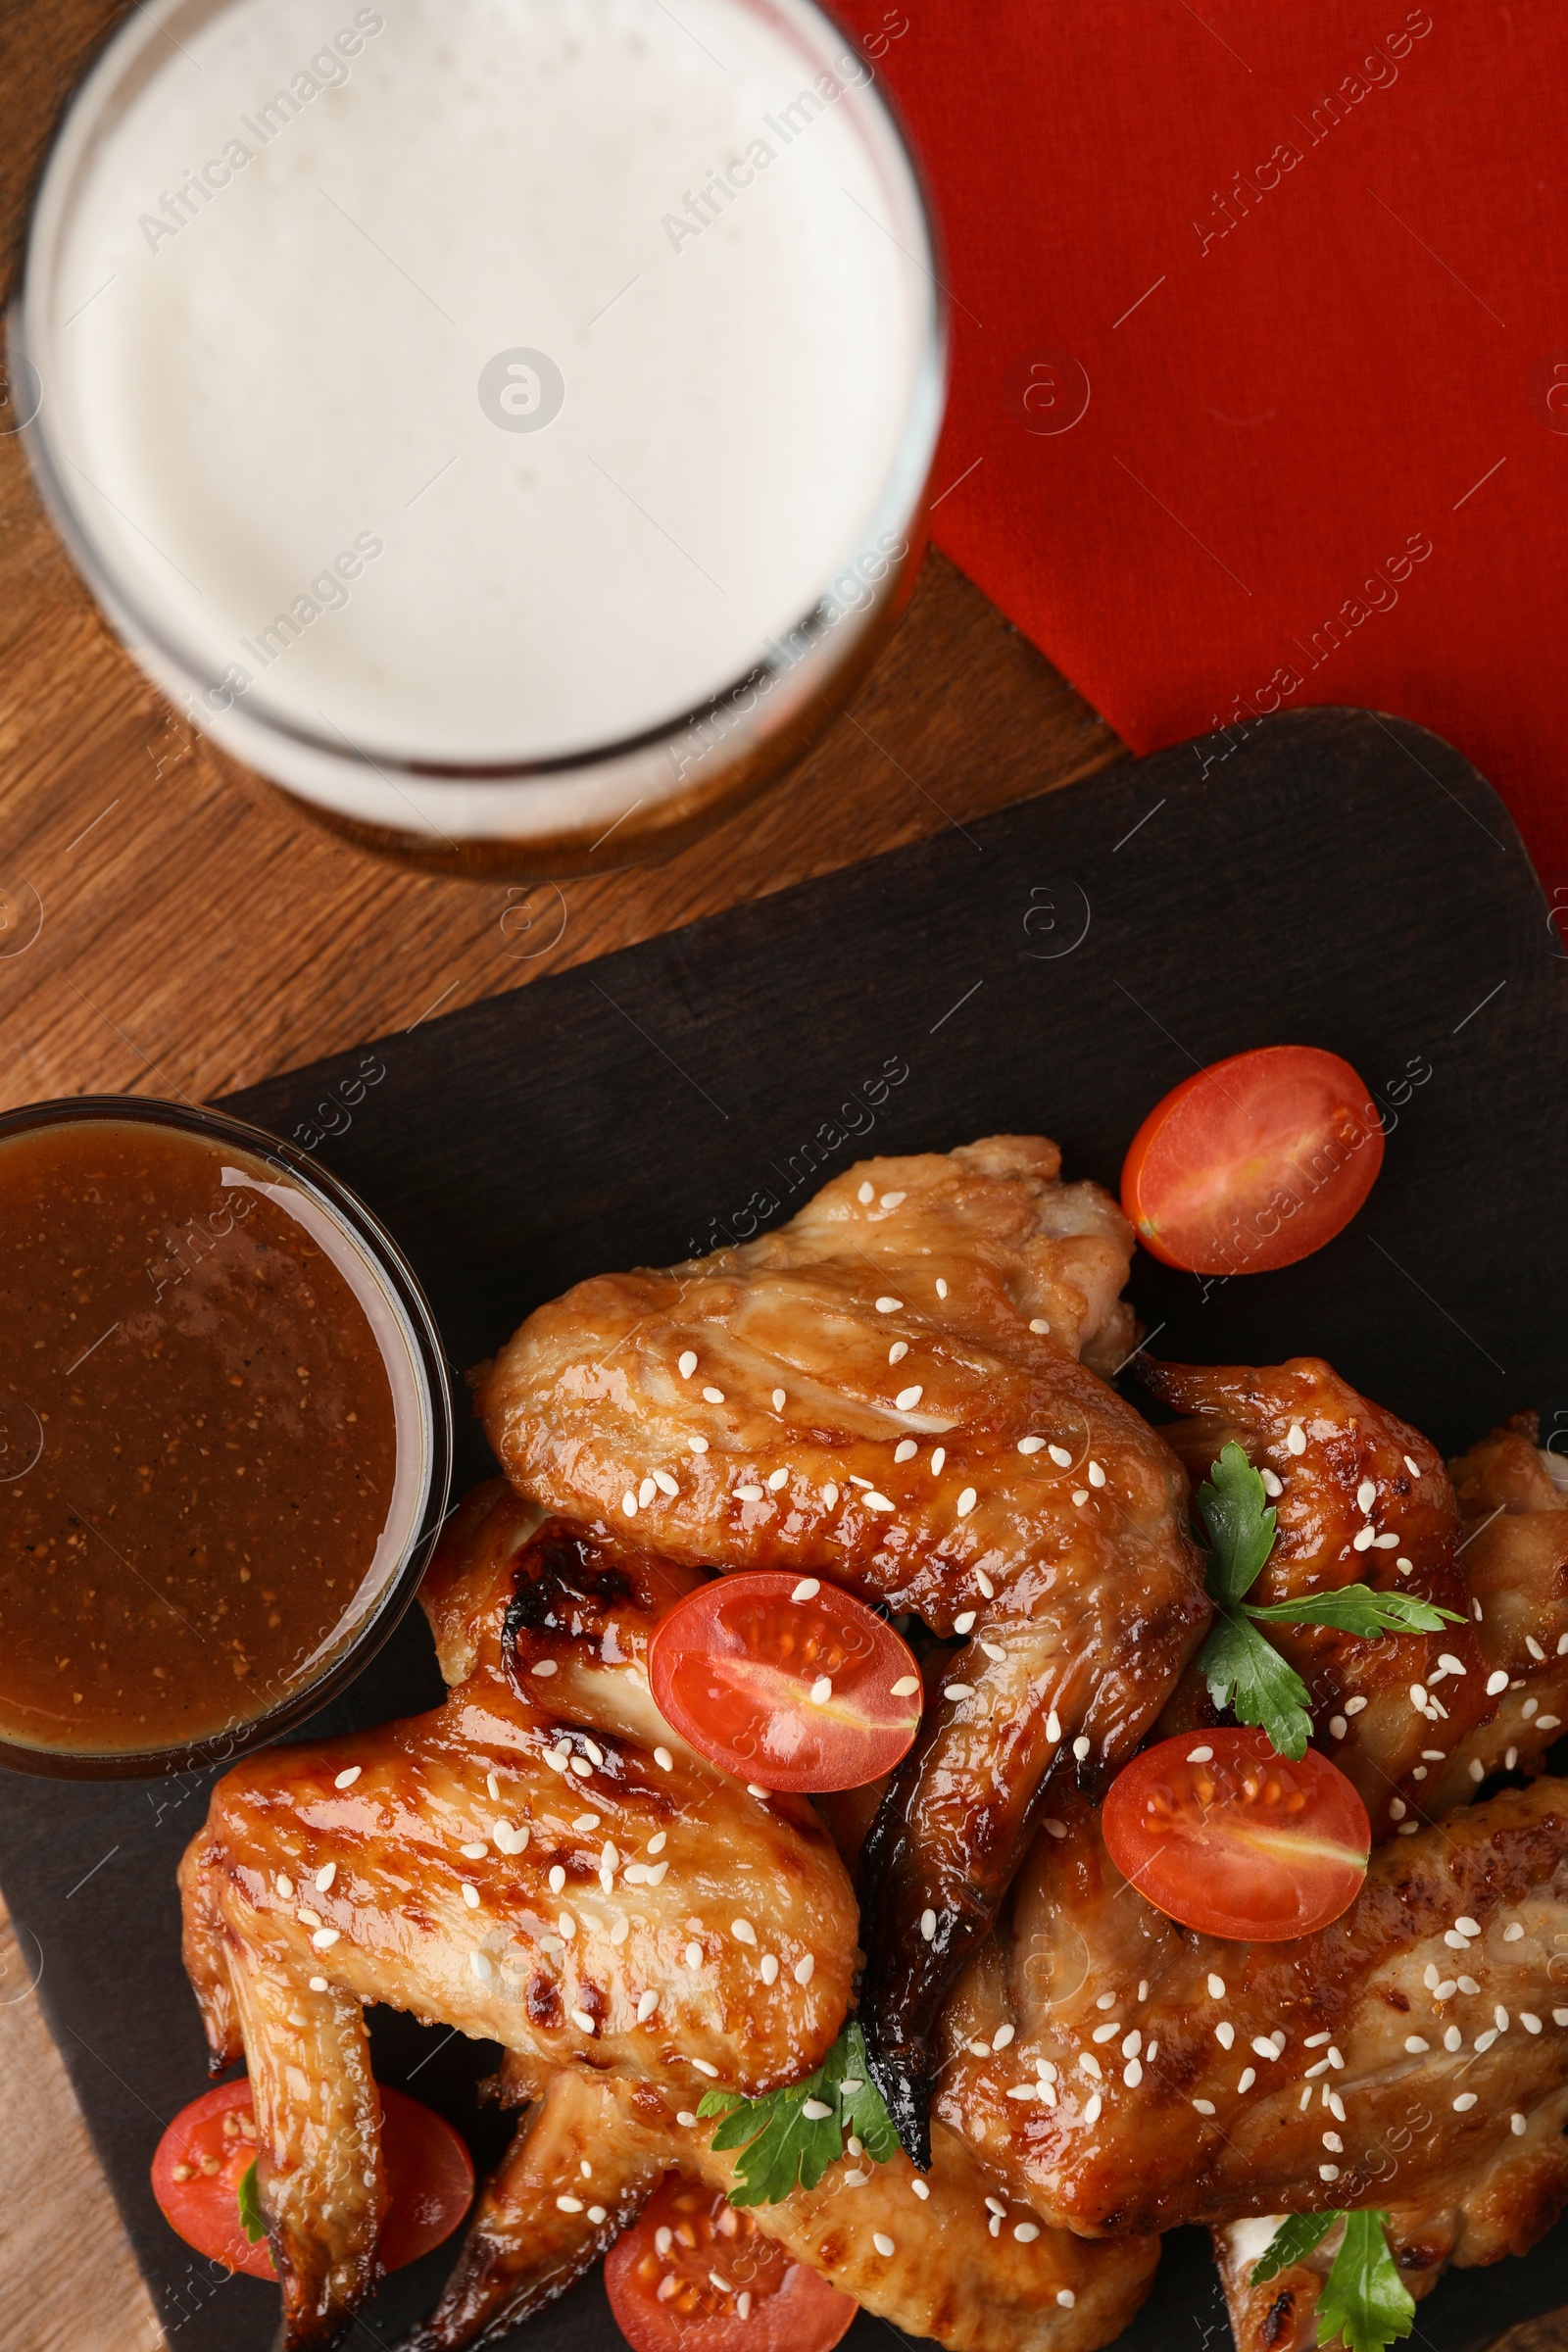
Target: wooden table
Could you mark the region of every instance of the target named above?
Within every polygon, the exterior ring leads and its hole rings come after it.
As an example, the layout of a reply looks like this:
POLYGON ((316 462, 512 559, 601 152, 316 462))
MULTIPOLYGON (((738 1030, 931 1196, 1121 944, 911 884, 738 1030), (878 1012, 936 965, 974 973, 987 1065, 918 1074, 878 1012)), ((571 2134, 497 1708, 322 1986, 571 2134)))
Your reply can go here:
MULTIPOLYGON (((368 861, 301 822, 260 782, 237 787, 120 651, 70 568, 37 504, 16 436, 0 439, 0 1105, 100 1089, 203 1100, 675 926, 1095 772, 1126 755, 1111 730, 949 562, 931 557, 902 629, 872 678, 807 764, 763 803, 667 864, 566 885, 557 894, 424 878, 368 861)), ((31 1989, 36 1960, 0 1913, 0 2303, 7 2352, 154 2352, 164 2341, 31 1989)), ((0 251, 15 256, 33 173, 62 99, 86 57, 123 11, 122 0, 12 0, 0 29, 0 251)), ((1506 2338, 1507 2352, 1560 2352, 1568 2331, 1541 2322, 1506 2338)))

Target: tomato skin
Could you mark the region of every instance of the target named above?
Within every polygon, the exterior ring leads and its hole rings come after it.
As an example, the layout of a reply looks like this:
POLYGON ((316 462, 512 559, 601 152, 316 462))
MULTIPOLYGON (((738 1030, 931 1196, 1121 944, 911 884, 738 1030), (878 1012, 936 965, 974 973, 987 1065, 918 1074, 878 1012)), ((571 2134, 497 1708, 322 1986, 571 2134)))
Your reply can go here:
POLYGON ((605 2260, 605 2283, 615 2322, 634 2352, 832 2352, 854 2321, 860 2306, 810 2268, 793 2261, 786 2249, 760 2231, 750 2214, 730 2207, 721 2193, 675 2175, 668 2177, 632 2227, 618 2239, 605 2260), (722 2295, 711 2285, 713 2275, 729 2280, 736 2291, 722 2295), (664 2229, 671 2232, 667 2250, 661 2256, 656 2240, 664 2229), (660 2301, 658 2288, 673 2278, 677 2290, 660 2301), (744 2316, 738 2307, 741 2292, 750 2292, 750 2305, 744 2316))
POLYGON ((1180 1924, 1211 1936, 1240 1941, 1280 1941, 1313 1934, 1350 1908, 1364 1881, 1372 1834, 1365 1806, 1350 1782, 1330 1760, 1309 1747, 1298 1763, 1279 1756, 1261 1729, 1222 1728, 1177 1736, 1140 1753, 1117 1776, 1102 1807, 1102 1834, 1111 1859, 1144 1898, 1180 1924))
MULTIPOLYGON (((154 2195, 170 2226, 199 2252, 250 2277, 276 2280, 267 2238, 248 2240, 238 2213, 238 2183, 257 2154, 256 2139, 222 2130, 227 2115, 253 2127, 253 2096, 248 2079, 242 2077, 210 2089, 188 2104, 164 2132, 150 2168, 154 2195), (219 2158, 219 2172, 206 2176, 199 2167, 202 2156, 219 2158), (175 2180, 175 2167, 194 2166, 191 2180, 175 2180)), ((461 2223, 472 2199, 475 2176, 472 2160, 459 2133, 432 2110, 385 2084, 379 2089, 389 2204, 378 2252, 385 2270, 403 2268, 443 2242, 461 2223)))
POLYGON ((649 1679, 657 1705, 677 1734, 699 1752, 744 1781, 774 1790, 822 1793, 858 1788, 889 1772, 909 1747, 918 1730, 923 1693, 916 1659, 899 1636, 864 1603, 824 1580, 765 1569, 723 1575, 684 1595, 657 1625, 649 1649, 649 1679), (809 1695, 825 1682, 831 1687, 821 1702, 809 1695))
POLYGON ((1377 1106, 1354 1069, 1338 1055, 1314 1047, 1283 1046, 1243 1053, 1200 1070, 1169 1093, 1143 1121, 1128 1152, 1122 1173, 1122 1205, 1147 1250, 1169 1265, 1207 1276, 1276 1270, 1310 1254, 1340 1233, 1362 1206, 1382 1166, 1386 1144, 1377 1106))

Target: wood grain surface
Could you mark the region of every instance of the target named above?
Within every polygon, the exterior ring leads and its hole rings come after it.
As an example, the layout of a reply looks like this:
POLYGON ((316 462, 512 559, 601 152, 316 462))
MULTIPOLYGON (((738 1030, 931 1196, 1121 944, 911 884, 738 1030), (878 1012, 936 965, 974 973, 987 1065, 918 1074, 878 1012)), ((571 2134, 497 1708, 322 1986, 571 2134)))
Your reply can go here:
MULTIPOLYGON (((762 804, 666 865, 537 890, 433 881, 370 862, 301 823, 259 782, 238 786, 137 671, 102 623, 54 539, 0 406, 0 1104, 101 1089, 208 1099, 323 1054, 868 856, 1090 773, 1123 757, 1123 747, 1081 699, 942 556, 932 556, 901 632, 867 686, 806 766, 762 804)), ((166 2340, 130 2256, 31 1988, 35 1958, 0 1913, 0 2333, 8 2352, 150 2352, 166 2340)), ((33 179, 65 93, 124 8, 121 0, 12 0, 0 15, 0 251, 10 291, 33 179)), ((1564 2352, 1568 2324, 1543 2320, 1506 2337, 1506 2352, 1564 2352)))

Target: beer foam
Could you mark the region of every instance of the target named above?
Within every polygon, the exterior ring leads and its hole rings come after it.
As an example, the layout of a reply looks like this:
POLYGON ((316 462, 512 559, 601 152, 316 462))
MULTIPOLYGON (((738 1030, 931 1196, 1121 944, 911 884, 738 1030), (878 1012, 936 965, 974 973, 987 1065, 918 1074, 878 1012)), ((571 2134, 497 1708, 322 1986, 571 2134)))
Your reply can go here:
POLYGON ((125 97, 81 157, 59 221, 48 319, 34 323, 53 459, 120 599, 246 715, 386 759, 471 763, 553 758, 658 729, 744 675, 874 549, 932 333, 932 281, 898 220, 911 183, 862 54, 800 0, 249 0, 206 10, 164 4, 125 97))

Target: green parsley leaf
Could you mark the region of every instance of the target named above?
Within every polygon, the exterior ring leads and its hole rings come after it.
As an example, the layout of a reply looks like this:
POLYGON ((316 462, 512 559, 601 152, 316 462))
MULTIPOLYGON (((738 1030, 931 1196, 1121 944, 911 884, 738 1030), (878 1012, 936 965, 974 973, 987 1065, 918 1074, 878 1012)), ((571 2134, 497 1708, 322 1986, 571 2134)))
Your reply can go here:
POLYGON ((1399 2275, 1386 2240, 1387 2212, 1369 2210, 1347 2215, 1345 2234, 1317 2308, 1318 2340, 1328 2345, 1340 2338, 1350 2352, 1386 2352, 1391 2343, 1411 2333, 1414 2317, 1414 2300, 1399 2275))
POLYGON ((239 2181, 237 2191, 238 2213, 248 2241, 254 2243, 266 2235, 266 2223, 259 2203, 258 2186, 258 2160, 254 2158, 239 2181))
POLYGON ((868 2158, 881 2164, 893 2156, 899 2145, 896 2131, 870 2076, 862 2030, 854 2022, 845 2028, 819 2069, 804 2082, 753 2098, 725 2088, 705 2092, 696 2109, 700 2119, 722 2118, 710 2143, 716 2152, 737 2148, 739 2180, 729 2199, 737 2207, 783 2201, 799 2184, 813 2189, 831 2164, 843 2154, 846 2135, 858 2136, 868 2158), (806 2115, 808 2104, 828 2112, 806 2115))
POLYGON ((1241 1724, 1261 1726, 1278 1753, 1298 1761, 1304 1752, 1312 1728, 1306 1687, 1272 1643, 1237 1609, 1220 1608, 1199 1657, 1199 1667, 1207 1679, 1210 1695, 1216 1707, 1232 1706, 1241 1724))
POLYGON ((1386 1632, 1436 1632, 1445 1622, 1463 1623, 1462 1616, 1406 1593, 1377 1592, 1364 1585, 1358 1585, 1270 1605, 1243 1604, 1249 1616, 1261 1621, 1321 1624, 1371 1640, 1386 1632))
POLYGON ((1211 1479, 1200 1489, 1198 1500, 1208 1534, 1207 1587, 1211 1597, 1224 1606, 1240 1601, 1259 1575, 1274 1545, 1277 1514, 1267 1502, 1263 1480, 1248 1459, 1243 1447, 1234 1440, 1226 1444, 1212 1469, 1211 1479))
POLYGON ((1251 2281, 1255 2284, 1264 2284, 1282 2270, 1300 2262, 1345 2215, 1333 2210, 1324 2213, 1287 2217, 1252 2269, 1251 2281))

